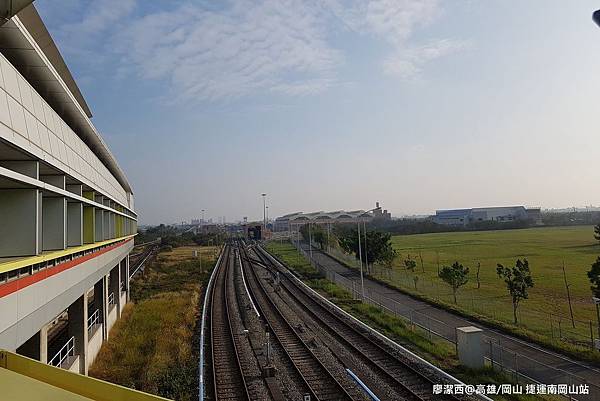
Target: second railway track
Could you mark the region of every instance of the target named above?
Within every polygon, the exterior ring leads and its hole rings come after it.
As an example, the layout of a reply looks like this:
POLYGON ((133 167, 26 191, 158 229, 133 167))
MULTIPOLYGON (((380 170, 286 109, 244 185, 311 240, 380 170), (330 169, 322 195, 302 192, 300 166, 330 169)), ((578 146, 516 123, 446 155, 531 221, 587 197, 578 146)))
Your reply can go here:
MULTIPOLYGON (((362 377, 381 401, 401 400, 412 401, 429 401, 433 399, 432 384, 445 382, 436 373, 421 365, 372 334, 368 330, 340 312, 306 288, 279 262, 259 246, 248 246, 240 241, 227 244, 214 274, 214 284, 209 288, 210 306, 210 346, 212 361, 213 400, 249 400, 268 399, 264 390, 268 377, 272 400, 295 399, 301 394, 313 401, 355 401, 368 399, 363 383, 349 378, 350 371, 353 378, 362 377), (240 312, 240 295, 247 291, 248 298, 254 303, 257 313, 253 324, 255 332, 263 323, 276 347, 275 365, 269 364, 269 346, 263 349, 255 335, 250 347, 246 312, 240 312), (246 291, 237 289, 234 283, 239 273, 238 280, 247 282, 246 291), (255 361, 262 359, 263 368, 259 369, 248 363, 249 358, 255 361), (286 377, 287 387, 283 386, 281 374, 286 377), (290 394, 290 379, 296 386, 290 394), (261 372, 265 367, 272 373, 261 372), (237 260, 241 264, 237 271, 237 260), (235 257, 237 251, 240 257, 235 257)), ((471 397, 435 396, 435 400, 454 401, 471 397)), ((244 310, 251 310, 249 302, 244 310)))
MULTIPOLYGON (((299 307, 331 335, 347 348, 360 357, 363 362, 379 374, 403 399, 415 401, 429 400, 434 397, 432 393, 433 380, 406 361, 400 358, 377 341, 360 330, 309 294, 294 280, 290 279, 271 259, 270 255, 260 247, 256 247, 256 254, 262 263, 269 269, 280 272, 282 277, 281 286, 289 296, 299 307)), ((458 398, 446 395, 442 396, 437 395, 435 400, 457 400, 458 398)))

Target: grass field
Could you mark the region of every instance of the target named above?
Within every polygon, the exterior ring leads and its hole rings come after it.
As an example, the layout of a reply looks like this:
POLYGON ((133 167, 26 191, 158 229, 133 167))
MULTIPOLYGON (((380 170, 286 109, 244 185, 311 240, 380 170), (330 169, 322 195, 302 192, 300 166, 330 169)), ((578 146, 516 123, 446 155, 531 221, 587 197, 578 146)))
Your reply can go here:
POLYGON ((377 268, 376 276, 408 291, 448 304, 453 304, 451 289, 437 277, 438 261, 440 266, 449 265, 456 261, 470 268, 469 282, 459 290, 458 308, 466 312, 486 316, 502 322, 512 323, 511 303, 504 282, 495 274, 498 262, 513 267, 517 258, 526 258, 529 262, 535 284, 528 299, 523 301, 519 308, 520 326, 557 341, 559 336, 584 347, 590 347, 590 321, 593 327, 594 336, 597 336, 595 309, 591 301, 590 285, 586 274, 593 262, 600 253, 600 245, 594 240, 592 226, 576 226, 497 231, 445 233, 399 236, 393 236, 393 246, 400 254, 394 265, 393 274, 377 268), (576 326, 572 329, 562 267, 564 261, 567 280, 569 284, 576 326), (412 273, 406 272, 403 261, 410 256, 417 264, 415 274, 419 276, 416 290, 412 273), (477 288, 477 262, 481 263, 480 276, 481 288, 477 288))
POLYGON ((197 349, 193 348, 196 342, 194 338, 200 303, 200 291, 216 258, 217 248, 209 247, 188 246, 175 248, 171 251, 160 253, 156 261, 150 264, 142 276, 138 276, 131 284, 131 298, 133 302, 126 306, 121 319, 115 323, 108 341, 104 343, 99 354, 89 372, 91 376, 166 397, 183 401, 195 399, 197 395, 197 349), (193 250, 199 250, 202 256, 202 269, 198 259, 192 256, 193 250))

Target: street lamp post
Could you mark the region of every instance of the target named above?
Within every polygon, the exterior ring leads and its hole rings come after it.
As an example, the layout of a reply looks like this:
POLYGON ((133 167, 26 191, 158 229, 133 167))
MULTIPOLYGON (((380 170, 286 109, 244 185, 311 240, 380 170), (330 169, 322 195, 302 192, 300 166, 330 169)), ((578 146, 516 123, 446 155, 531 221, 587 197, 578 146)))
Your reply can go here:
MULTIPOLYGON (((365 263, 367 271, 368 271, 368 262, 367 243, 367 237, 366 220, 363 221, 364 225, 364 232, 365 252, 365 263)), ((379 209, 379 207, 375 207, 377 208, 374 208, 365 212, 362 216, 364 216, 373 211, 379 209)), ((360 220, 359 223, 357 224, 360 224, 360 220)))
POLYGON ((596 297, 592 297, 592 300, 596 307, 597 316, 598 334, 599 340, 598 338, 599 346, 598 348, 600 349, 600 298, 596 297))
POLYGON ((364 280, 362 261, 362 249, 361 245, 360 226, 360 221, 358 221, 357 224, 357 232, 358 242, 359 258, 360 268, 361 288, 362 298, 364 302, 365 297, 364 280))
POLYGON ((262 193, 261 195, 263 199, 263 220, 264 228, 266 229, 266 193, 262 193))
POLYGON ((313 259, 312 244, 312 237, 311 224, 310 222, 308 223, 309 227, 309 243, 310 257, 311 263, 313 259))

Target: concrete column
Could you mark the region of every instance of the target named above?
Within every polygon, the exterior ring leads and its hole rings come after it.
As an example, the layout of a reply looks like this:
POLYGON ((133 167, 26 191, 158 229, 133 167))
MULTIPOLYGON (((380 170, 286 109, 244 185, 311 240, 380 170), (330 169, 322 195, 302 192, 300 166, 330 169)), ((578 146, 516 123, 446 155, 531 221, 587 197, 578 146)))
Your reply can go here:
POLYGON ((102 278, 103 295, 102 320, 103 338, 105 342, 108 338, 108 293, 109 279, 110 275, 108 274, 102 278))
POLYGON ((114 294, 115 307, 117 308, 117 318, 120 318, 121 314, 121 294, 120 290, 121 272, 121 268, 122 262, 118 262, 120 263, 114 267, 110 272, 109 287, 109 294, 112 293, 114 294))
POLYGON ((479 369, 484 367, 484 356, 482 346, 482 336, 483 330, 473 326, 469 326, 465 327, 456 328, 457 334, 457 347, 459 359, 461 364, 467 367, 475 369, 479 369))
POLYGON ((102 325, 102 331, 103 339, 107 338, 106 337, 105 332, 107 318, 106 317, 106 308, 107 304, 106 295, 105 277, 103 276, 100 280, 95 283, 94 288, 94 310, 91 311, 90 310, 90 314, 94 313, 96 309, 99 310, 99 321, 102 325))
POLYGON ((68 307, 68 329, 69 337, 75 337, 75 352, 79 357, 80 366, 79 373, 88 375, 87 358, 88 332, 87 322, 88 318, 88 312, 87 307, 88 301, 86 292, 68 307))
POLYGON ((129 269, 130 267, 130 259, 129 254, 127 254, 126 259, 125 278, 124 277, 126 292, 126 299, 128 303, 130 300, 130 279, 129 281, 130 273, 129 269))
POLYGON ((42 327, 39 332, 40 340, 40 346, 39 350, 40 356, 40 362, 44 363, 48 363, 48 331, 49 325, 47 324, 43 326, 42 327))

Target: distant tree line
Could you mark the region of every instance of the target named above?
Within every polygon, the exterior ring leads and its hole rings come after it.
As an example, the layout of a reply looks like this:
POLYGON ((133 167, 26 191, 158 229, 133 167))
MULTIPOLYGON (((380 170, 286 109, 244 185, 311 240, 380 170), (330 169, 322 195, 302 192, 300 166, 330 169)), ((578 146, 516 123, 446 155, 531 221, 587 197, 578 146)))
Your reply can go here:
POLYGON ((507 222, 485 221, 474 222, 465 226, 455 226, 440 224, 436 223, 430 219, 401 219, 388 221, 376 220, 369 223, 369 227, 390 233, 396 235, 405 235, 431 233, 470 231, 499 230, 528 228, 535 225, 534 221, 526 219, 507 222))
POLYGON ((203 233, 195 234, 192 232, 182 232, 182 230, 172 226, 167 226, 163 224, 159 224, 161 225, 149 227, 139 231, 139 232, 135 239, 137 245, 138 244, 153 241, 161 237, 161 247, 176 247, 190 245, 198 245, 202 246, 217 245, 221 245, 225 238, 224 233, 203 233))
MULTIPOLYGON (((465 226, 455 226, 439 224, 427 218, 404 218, 406 219, 386 220, 375 220, 369 223, 369 227, 397 235, 405 235, 429 233, 472 231, 501 230, 530 228, 536 226, 536 221, 529 219, 523 219, 505 222, 489 221, 481 221, 473 222, 465 226)), ((559 213, 541 212, 542 224, 546 226, 557 226, 590 225, 597 224, 600 220, 600 212, 592 211, 579 211, 575 212, 563 212, 559 213)))

